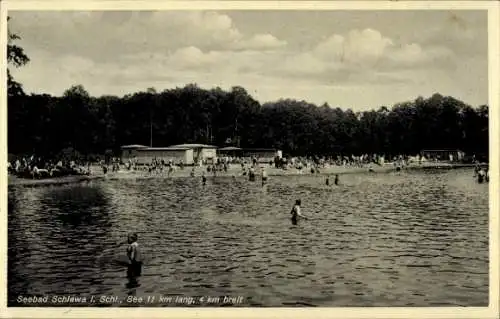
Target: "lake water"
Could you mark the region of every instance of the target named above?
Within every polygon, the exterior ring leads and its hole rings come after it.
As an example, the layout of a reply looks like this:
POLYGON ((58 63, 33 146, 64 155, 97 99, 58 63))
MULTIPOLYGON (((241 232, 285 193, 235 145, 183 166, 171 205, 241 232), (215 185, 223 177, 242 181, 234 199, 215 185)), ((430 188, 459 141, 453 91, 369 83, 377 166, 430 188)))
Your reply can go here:
MULTIPOLYGON (((205 187, 199 179, 143 179, 111 180, 75 185, 28 188, 9 188, 8 298, 10 306, 23 305, 16 302, 19 295, 111 295, 120 297, 156 295, 221 296, 243 296, 243 306, 488 306, 488 185, 475 183, 470 169, 444 171, 421 171, 380 174, 342 174, 339 186, 325 186, 324 176, 295 176, 271 177, 266 186, 239 178, 209 177, 205 187), (138 284, 127 278, 125 268, 117 263, 125 255, 126 245, 122 244, 129 232, 137 232, 142 252, 147 257, 138 284), (290 222, 290 210, 296 198, 302 199, 302 213, 312 218, 293 227, 290 222)), ((158 303, 148 306, 180 306, 174 302, 170 304, 158 303)))

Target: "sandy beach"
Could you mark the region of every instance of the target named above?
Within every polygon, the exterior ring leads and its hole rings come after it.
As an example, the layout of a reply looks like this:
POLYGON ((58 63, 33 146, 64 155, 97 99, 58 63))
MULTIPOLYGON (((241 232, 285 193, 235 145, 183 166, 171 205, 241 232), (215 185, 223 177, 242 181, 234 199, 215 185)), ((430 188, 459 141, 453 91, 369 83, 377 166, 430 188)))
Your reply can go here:
MULTIPOLYGON (((121 169, 119 172, 108 172, 105 177, 108 179, 145 178, 186 178, 191 177, 192 167, 185 167, 183 170, 177 167, 170 175, 166 168, 161 172, 158 171, 150 173, 144 170, 135 170, 137 171, 121 169)), ((256 178, 260 179, 261 169, 265 168, 268 176, 285 176, 294 175, 292 176, 308 175, 312 174, 309 167, 300 171, 294 168, 285 170, 272 167, 267 164, 257 166, 259 167, 255 170, 256 178)), ((331 167, 320 168, 319 173, 313 173, 316 175, 331 175, 336 174, 359 173, 369 172, 368 167, 355 167, 329 166, 331 167)), ((240 165, 230 165, 227 172, 221 171, 216 172, 215 176, 220 177, 243 177, 243 172, 240 165)), ((201 167, 197 166, 194 172, 195 177, 201 177, 204 173, 207 178, 214 176, 214 172, 208 172, 206 166, 201 167)), ((381 167, 372 167, 374 173, 384 173, 396 170, 393 166, 389 166, 381 167)), ((92 169, 95 174, 103 176, 102 170, 98 169, 92 169)))
MULTIPOLYGON (((186 167, 183 169, 177 168, 169 175, 166 168, 162 172, 156 171, 150 173, 144 169, 132 170, 127 170, 123 167, 117 172, 108 171, 106 175, 99 166, 95 165, 91 167, 91 172, 90 176, 69 176, 56 178, 42 179, 26 179, 9 176, 9 186, 43 186, 85 182, 102 179, 113 180, 124 179, 149 178, 187 178, 191 177, 192 167, 186 167)), ((383 166, 374 165, 361 167, 349 166, 337 166, 333 165, 322 168, 314 175, 325 175, 367 173, 387 173, 396 171, 395 165, 387 164, 383 166)), ((262 164, 255 170, 258 180, 260 179, 261 169, 264 168, 269 176, 291 176, 312 175, 310 168, 306 168, 301 171, 294 168, 290 168, 285 170, 276 168, 267 164, 262 164)), ((475 166, 471 164, 430 163, 422 164, 411 164, 404 167, 403 170, 436 169, 449 169, 471 167, 475 166)), ((222 171, 218 171, 215 176, 222 177, 243 177, 241 166, 236 164, 231 164, 226 172, 222 171)), ((201 177, 204 173, 208 178, 215 175, 211 172, 207 172, 207 166, 195 166, 195 177, 201 177)))
MULTIPOLYGON (((342 166, 330 165, 319 169, 319 172, 311 173, 311 168, 305 168, 300 171, 295 168, 289 168, 285 170, 277 168, 268 164, 261 164, 254 170, 259 180, 262 168, 265 168, 268 176, 289 176, 312 175, 310 174, 319 175, 350 174, 363 173, 387 173, 396 171, 396 167, 392 164, 388 163, 382 166, 376 165, 365 165, 361 167, 355 166, 342 166)), ((127 170, 123 168, 117 172, 109 172, 106 174, 107 178, 114 179, 132 177, 148 177, 175 178, 190 177, 192 167, 186 167, 182 170, 178 166, 169 176, 166 168, 161 172, 154 172, 150 173, 142 169, 136 170, 127 170)), ((434 169, 474 168, 473 164, 430 163, 413 164, 413 163, 403 167, 403 170, 434 169)), ((218 171, 215 176, 237 177, 242 175, 242 167, 238 164, 231 164, 226 172, 222 171, 218 171)), ((207 172, 207 166, 195 166, 195 176, 201 177, 203 173, 206 177, 214 176, 213 172, 207 172)), ((92 175, 104 176, 101 168, 97 167, 91 167, 92 175)))

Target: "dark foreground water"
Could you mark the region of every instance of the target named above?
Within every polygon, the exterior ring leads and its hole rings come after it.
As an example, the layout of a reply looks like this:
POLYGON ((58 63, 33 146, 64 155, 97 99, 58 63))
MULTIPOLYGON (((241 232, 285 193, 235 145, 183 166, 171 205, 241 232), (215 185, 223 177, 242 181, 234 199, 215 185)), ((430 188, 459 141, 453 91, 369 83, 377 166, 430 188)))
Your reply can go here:
MULTIPOLYGON (((19 296, 116 296, 121 300, 127 296, 141 297, 167 295, 243 297, 243 306, 488 306, 488 185, 475 183, 471 171, 453 170, 434 172, 408 172, 384 174, 356 174, 341 176, 341 185, 326 187, 322 176, 272 177, 266 187, 240 179, 222 178, 209 179, 205 187, 196 179, 115 180, 68 186, 9 189, 8 298, 10 306, 30 306, 16 302, 19 296), (122 244, 128 232, 137 232, 146 261, 138 284, 127 278, 125 269, 116 262, 124 257, 126 246, 122 244), (292 228, 289 213, 295 198, 302 198, 303 213, 313 218, 292 228)), ((186 306, 175 302, 146 305, 186 306)), ((130 305, 112 300, 111 305, 130 305)), ((49 306, 65 305, 64 301, 49 306)))

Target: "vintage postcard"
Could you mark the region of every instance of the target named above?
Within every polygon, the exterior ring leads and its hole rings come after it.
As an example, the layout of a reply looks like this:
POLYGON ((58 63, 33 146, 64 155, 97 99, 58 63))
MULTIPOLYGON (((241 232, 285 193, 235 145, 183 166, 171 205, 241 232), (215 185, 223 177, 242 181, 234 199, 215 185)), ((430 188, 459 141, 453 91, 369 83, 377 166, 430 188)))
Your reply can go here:
POLYGON ((249 318, 254 317, 382 318, 498 318, 498 236, 499 4, 493 1, 455 2, 338 2, 54 1, 7 1, 1 3, 2 83, 1 127, 2 209, 4 220, 2 317, 66 318, 109 317, 249 318))

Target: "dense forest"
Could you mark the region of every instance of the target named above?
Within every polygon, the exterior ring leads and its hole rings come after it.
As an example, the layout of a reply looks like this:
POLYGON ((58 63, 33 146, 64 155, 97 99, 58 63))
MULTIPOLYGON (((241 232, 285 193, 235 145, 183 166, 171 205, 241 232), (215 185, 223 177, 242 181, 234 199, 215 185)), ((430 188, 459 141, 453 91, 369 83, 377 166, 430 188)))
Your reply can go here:
MULTIPOLYGON (((488 154, 488 105, 473 107, 453 98, 437 94, 425 99, 421 97, 389 107, 383 106, 368 112, 355 112, 326 104, 318 106, 307 102, 287 99, 261 104, 257 101, 243 88, 237 86, 228 91, 219 88, 203 89, 194 84, 158 92, 152 88, 122 97, 111 96, 91 97, 82 85, 73 85, 60 97, 43 94, 24 94, 21 84, 16 83, 8 70, 8 151, 12 154, 35 154, 43 156, 57 156, 62 151, 74 150, 84 155, 112 153, 118 154, 121 144, 139 144, 161 146, 184 143, 205 143, 219 146, 236 145, 243 147, 276 148, 283 150, 284 154, 293 156, 376 153, 389 155, 404 154, 417 154, 423 149, 460 149, 469 154, 488 154)), ((9 66, 20 67, 29 62, 29 58, 15 42, 19 37, 9 32, 8 53, 9 66)))

